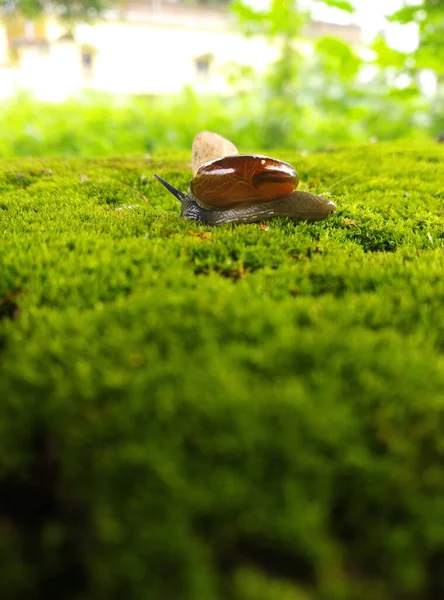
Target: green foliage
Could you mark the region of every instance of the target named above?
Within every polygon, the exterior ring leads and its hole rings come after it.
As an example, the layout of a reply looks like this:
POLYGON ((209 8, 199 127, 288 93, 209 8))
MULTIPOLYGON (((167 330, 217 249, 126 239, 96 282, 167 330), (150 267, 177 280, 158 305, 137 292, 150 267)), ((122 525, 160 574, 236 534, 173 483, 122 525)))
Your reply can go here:
POLYGON ((340 209, 332 219, 312 224, 281 219, 258 224, 211 229, 180 219, 176 200, 150 177, 157 172, 185 191, 190 177, 189 152, 155 154, 151 159, 53 160, 5 160, 0 163, 0 595, 5 598, 139 599, 272 600, 398 600, 443 597, 444 518, 443 429, 444 267, 444 148, 436 143, 371 144, 301 156, 292 150, 274 154, 297 165, 303 189, 329 193, 340 209))
MULTIPOLYGON (((393 17, 404 23, 412 19, 419 24, 422 42, 418 51, 411 55, 391 49, 382 35, 373 42, 374 59, 363 59, 360 55, 361 48, 353 48, 342 40, 330 36, 301 43, 309 16, 305 6, 291 0, 275 0, 265 10, 256 10, 239 1, 232 2, 232 11, 236 14, 242 31, 248 35, 264 35, 281 49, 279 58, 265 73, 257 74, 250 68, 233 64, 226 65, 223 71, 232 86, 233 94, 228 98, 199 97, 188 88, 175 98, 120 98, 89 94, 60 106, 40 103, 22 97, 0 106, 0 125, 2 129, 0 156, 103 156, 117 154, 131 154, 169 148, 188 148, 196 130, 207 129, 224 132, 246 150, 258 146, 265 150, 275 147, 311 150, 345 142, 364 142, 374 138, 385 140, 400 138, 422 139, 441 134, 444 129, 444 86, 440 85, 435 96, 427 97, 422 92, 420 77, 423 68, 434 69, 440 82, 441 54, 430 42, 440 30, 443 11, 432 2, 405 7, 393 17), (311 44, 313 52, 306 52, 307 44, 311 44)), ((347 11, 352 9, 349 3, 326 0, 324 4, 347 11)))
POLYGON ((350 81, 356 78, 360 69, 362 62, 360 58, 347 43, 337 38, 325 36, 316 42, 315 51, 319 60, 322 71, 326 76, 334 74, 339 80, 350 81))
POLYGON ((376 37, 372 45, 373 50, 376 52, 376 64, 383 68, 394 67, 398 69, 404 68, 409 57, 409 54, 398 51, 390 47, 387 43, 384 37, 381 35, 376 37))
MULTIPOLYGON (((51 7, 56 14, 63 19, 72 20, 84 20, 89 18, 98 16, 107 8, 112 4, 112 0, 51 0, 51 7)), ((40 0, 0 0, 0 14, 7 16, 19 14, 32 19, 37 17, 42 14, 47 5, 40 0)))
POLYGON ((338 9, 349 13, 353 13, 355 9, 352 3, 347 1, 348 0, 321 0, 321 3, 324 4, 329 7, 336 8, 338 9))
POLYGON ((308 16, 307 12, 298 8, 298 3, 293 0, 271 0, 269 8, 264 10, 257 10, 248 5, 246 5, 240 0, 236 0, 231 5, 232 12, 237 15, 239 22, 245 33, 249 35, 256 34, 260 34, 265 35, 271 38, 292 38, 299 33, 303 24, 307 22, 308 16))
POLYGON ((301 50, 298 40, 308 16, 297 4, 289 0, 285 2, 272 2, 267 10, 259 11, 238 2, 232 5, 245 33, 265 35, 279 45, 282 54, 264 76, 242 67, 228 65, 224 72, 238 93, 227 99, 199 97, 188 88, 177 98, 164 99, 148 98, 114 98, 88 95, 58 107, 22 98, 6 103, 0 116, 3 134, 0 144, 0 156, 35 155, 93 156, 138 153, 170 148, 189 148, 195 131, 206 129, 224 132, 246 150, 259 146, 265 150, 275 147, 297 148, 310 150, 348 141, 366 141, 370 139, 422 138, 439 132, 442 122, 441 103, 438 98, 430 100, 422 96, 413 67, 408 67, 409 56, 390 49, 381 37, 375 43, 377 58, 373 64, 377 69, 371 81, 362 84, 361 75, 364 67, 368 66, 352 48, 342 40, 327 36, 314 42, 313 53, 308 55, 301 50), (411 75, 410 83, 401 87, 396 83, 400 71, 411 75))
POLYGON ((444 4, 439 0, 424 0, 412 4, 406 5, 391 16, 391 20, 402 24, 415 23, 418 25, 420 37, 420 46, 414 54, 414 60, 418 69, 422 69, 427 68, 435 70, 440 76, 444 76, 443 60, 444 62, 444 47, 443 43, 444 33, 444 4))
MULTIPOLYGON (((20 97, 3 104, 0 114, 0 126, 3 133, 0 139, 0 157, 27 156, 91 156, 131 155, 175 148, 189 149, 196 131, 205 129, 222 132, 246 152, 261 146, 265 151, 279 146, 294 149, 313 150, 348 141, 365 141, 374 136, 384 140, 407 136, 414 138, 428 137, 428 128, 415 122, 415 115, 428 108, 418 98, 403 103, 375 85, 373 89, 355 87, 347 82, 347 68, 340 75, 331 65, 331 59, 320 51, 315 63, 300 73, 305 89, 293 99, 293 88, 286 89, 288 96, 264 89, 261 82, 252 77, 248 91, 233 98, 217 98, 199 97, 187 88, 179 97, 167 99, 122 98, 103 95, 89 96, 57 105, 36 101, 26 97, 20 97), (344 89, 348 92, 342 101, 344 89)), ((353 62, 347 54, 346 62, 352 69, 353 62)))
POLYGON ((391 98, 397 94, 399 106, 414 106, 422 101, 424 106, 418 115, 422 122, 429 122, 431 131, 435 136, 442 134, 444 127, 444 84, 442 64, 444 59, 443 46, 441 42, 444 32, 444 12, 442 3, 430 1, 407 6, 394 14, 390 19, 402 24, 416 23, 419 31, 419 47, 412 53, 403 53, 390 48, 382 36, 375 41, 374 48, 377 54, 376 64, 382 69, 382 73, 386 78, 386 85, 392 87, 391 98), (429 107, 425 109, 424 96, 421 90, 420 78, 424 71, 433 74, 436 80, 437 90, 428 100, 429 107), (399 75, 407 76, 408 84, 401 91, 396 84, 396 80, 399 75))
MULTIPOLYGON (((304 36, 303 26, 309 16, 301 10, 298 2, 272 2, 269 10, 257 11, 239 1, 232 5, 242 27, 249 35, 260 33, 281 42, 281 56, 269 69, 267 76, 258 78, 254 93, 262 103, 262 122, 268 122, 268 113, 278 108, 282 119, 271 126, 278 146, 287 145, 290 135, 300 135, 296 128, 288 125, 292 115, 301 115, 311 134, 324 143, 331 143, 334 128, 340 128, 339 137, 343 140, 367 139, 376 136, 383 139, 399 137, 421 137, 421 131, 428 130, 436 134, 442 131, 443 114, 440 87, 435 97, 425 97, 419 80, 423 69, 433 70, 440 82, 443 60, 441 43, 444 24, 443 4, 432 0, 428 0, 413 6, 406 6, 391 18, 402 23, 417 22, 420 33, 420 47, 413 55, 400 52, 389 47, 382 35, 377 38, 372 46, 376 59, 362 59, 353 48, 341 40, 329 37, 313 42, 313 54, 309 56, 301 52, 300 41, 304 36), (370 66, 375 70, 370 81, 365 74, 370 66), (330 123, 330 132, 325 136, 330 123)), ((353 5, 348 2, 325 0, 325 5, 353 13, 353 5)))

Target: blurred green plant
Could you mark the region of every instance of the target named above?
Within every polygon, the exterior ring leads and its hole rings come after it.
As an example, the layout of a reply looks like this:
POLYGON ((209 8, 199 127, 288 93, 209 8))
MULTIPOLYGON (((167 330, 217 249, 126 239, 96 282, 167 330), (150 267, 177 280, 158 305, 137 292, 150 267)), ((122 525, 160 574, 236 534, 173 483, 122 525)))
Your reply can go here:
MULTIPOLYGON (((405 7, 391 18, 402 22, 416 22, 419 28, 420 44, 416 52, 410 55, 390 48, 383 36, 378 37, 372 47, 373 53, 362 53, 362 45, 355 47, 340 39, 328 36, 316 40, 304 38, 304 29, 310 18, 309 13, 293 0, 272 0, 267 9, 256 10, 240 1, 232 2, 232 9, 245 36, 263 35, 279 48, 279 57, 264 74, 257 74, 253 69, 235 64, 227 65, 224 72, 232 88, 231 97, 198 96, 190 87, 177 96, 168 98, 124 97, 89 93, 60 105, 47 104, 22 96, 0 106, 0 125, 2 129, 0 156, 48 155, 83 156, 144 153, 167 148, 189 148, 196 131, 203 129, 216 130, 233 139, 238 147, 248 150, 283 148, 314 150, 344 143, 398 138, 421 139, 444 132, 444 87, 441 63, 434 58, 443 56, 436 36, 443 26, 444 8, 429 0, 415 6, 405 7), (422 93, 421 78, 425 70, 437 79, 437 93, 433 96, 422 93)), ((346 1, 325 0, 324 4, 350 13, 354 7, 346 1)))
MULTIPOLYGON (((257 99, 256 108, 260 114, 259 121, 264 124, 264 138, 260 145, 267 148, 269 136, 275 141, 270 145, 287 147, 304 145, 308 149, 344 141, 357 141, 375 138, 390 139, 401 137, 424 137, 429 132, 430 118, 430 102, 421 94, 418 86, 413 84, 403 90, 396 87, 397 71, 377 63, 382 58, 380 52, 376 61, 362 58, 355 49, 341 39, 325 37, 315 41, 303 40, 303 28, 310 18, 293 0, 273 1, 267 10, 257 11, 239 1, 232 6, 246 35, 261 34, 280 44, 280 56, 264 76, 259 76, 252 82, 250 92, 257 99)), ((352 13, 354 7, 349 3, 325 0, 324 4, 352 13)), ((239 79, 245 81, 245 73, 241 73, 239 79)), ((400 54, 392 51, 398 59, 400 54)))
POLYGON ((417 69, 425 68, 434 70, 440 79, 444 80, 444 3, 440 0, 422 0, 415 3, 406 5, 391 16, 389 20, 402 24, 415 23, 418 27, 420 40, 419 45, 413 56, 414 62, 417 69))
MULTIPOLYGON (((265 135, 272 133, 276 146, 299 145, 299 140, 304 139, 306 148, 321 145, 347 140, 354 141, 373 138, 390 139, 401 137, 422 137, 436 131, 440 118, 436 98, 428 98, 422 92, 420 84, 421 71, 403 81, 400 77, 415 61, 407 55, 390 48, 381 36, 374 44, 374 58, 362 57, 354 47, 340 39, 325 37, 316 41, 304 39, 303 28, 310 18, 297 1, 289 0, 272 0, 267 10, 254 10, 239 0, 231 5, 246 35, 260 34, 280 45, 280 56, 264 76, 256 76, 256 85, 252 85, 256 98, 262 99, 262 113, 260 122, 271 125, 265 135)), ((354 7, 350 2, 324 0, 324 5, 353 13, 354 7)), ((411 10, 398 13, 393 18, 415 19, 420 20, 424 15, 411 10)), ((435 6, 430 8, 437 24, 444 14, 443 9, 437 10, 435 6)), ((435 40, 435 29, 425 26, 429 39, 427 47, 435 40)), ((423 61, 417 65, 434 69, 433 64, 423 61)), ((239 79, 246 78, 243 72, 239 79)), ((433 5, 433 0, 425 3, 433 5)))
POLYGON ((189 87, 178 96, 169 98, 119 97, 97 94, 88 94, 61 104, 52 104, 38 101, 28 96, 20 96, 3 103, 0 109, 0 157, 27 156, 96 156, 133 155, 161 149, 189 149, 196 131, 205 129, 218 131, 235 141, 239 148, 248 151, 282 148, 308 150, 325 148, 332 144, 363 141, 373 136, 383 139, 406 137, 419 139, 427 136, 428 129, 415 121, 422 103, 419 99, 407 102, 399 99, 398 94, 383 95, 373 86, 371 90, 354 88, 352 82, 339 80, 336 73, 328 71, 325 54, 328 44, 324 39, 314 67, 306 71, 304 91, 299 94, 297 108, 284 96, 269 96, 257 82, 245 92, 225 99, 199 96, 189 87))
MULTIPOLYGON (((401 56, 395 57, 395 65, 399 72, 408 74, 412 81, 416 82, 420 81, 421 75, 425 73, 431 74, 436 80, 436 90, 431 99, 429 112, 432 132, 434 134, 443 134, 444 129, 444 3, 440 0, 423 0, 415 3, 406 5, 391 16, 389 20, 404 25, 413 23, 417 25, 419 36, 419 44, 416 50, 412 54, 401 56)), ((377 56, 382 56, 380 51, 377 56)))

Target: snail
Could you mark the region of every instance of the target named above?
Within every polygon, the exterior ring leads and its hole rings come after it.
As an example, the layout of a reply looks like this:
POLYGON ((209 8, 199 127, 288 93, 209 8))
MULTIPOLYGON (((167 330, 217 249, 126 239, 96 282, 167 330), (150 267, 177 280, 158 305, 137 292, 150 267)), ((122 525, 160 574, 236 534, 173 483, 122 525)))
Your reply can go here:
POLYGON ((234 154, 215 158, 206 162, 199 167, 190 183, 188 193, 184 194, 158 175, 153 176, 182 203, 181 216, 210 225, 217 225, 225 223, 249 223, 277 216, 289 217, 294 219, 317 220, 324 219, 337 210, 335 204, 326 198, 302 191, 296 190, 299 180, 295 169, 289 163, 263 155, 234 154))

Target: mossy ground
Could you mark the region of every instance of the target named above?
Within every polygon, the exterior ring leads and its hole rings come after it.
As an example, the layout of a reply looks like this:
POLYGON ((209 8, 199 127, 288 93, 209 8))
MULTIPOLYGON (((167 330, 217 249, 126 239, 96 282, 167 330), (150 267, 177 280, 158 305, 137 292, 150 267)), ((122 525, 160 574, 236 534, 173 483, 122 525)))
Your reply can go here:
POLYGON ((190 177, 186 154, 156 155, 150 159, 62 160, 15 160, 0 162, 0 583, 6 598, 48 598, 158 600, 436 599, 444 596, 444 146, 400 143, 371 145, 302 156, 290 153, 272 153, 297 165, 304 189, 330 193, 340 209, 332 219, 312 224, 281 219, 259 224, 210 228, 181 220, 176 200, 151 178, 155 171, 185 191, 190 177))

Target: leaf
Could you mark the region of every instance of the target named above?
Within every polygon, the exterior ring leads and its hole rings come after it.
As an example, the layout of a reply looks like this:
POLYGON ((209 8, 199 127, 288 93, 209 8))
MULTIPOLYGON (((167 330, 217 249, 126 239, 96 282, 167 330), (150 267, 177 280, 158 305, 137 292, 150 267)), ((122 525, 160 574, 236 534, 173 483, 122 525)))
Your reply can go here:
POLYGON ((257 11, 250 7, 245 5, 239 0, 232 2, 230 8, 231 12, 235 14, 246 36, 263 33, 265 29, 266 12, 257 11))
POLYGON ((388 98, 392 98, 399 101, 406 102, 411 101, 420 96, 420 91, 417 85, 411 84, 406 87, 400 89, 394 88, 389 91, 387 95, 388 98))
POLYGON ((389 21, 396 22, 403 24, 407 24, 411 22, 419 19, 419 12, 424 10, 423 4, 417 4, 419 5, 406 6, 387 17, 389 21))
POLYGON ((271 38, 280 37, 284 37, 288 38, 295 37, 304 25, 308 17, 306 12, 295 7, 294 0, 272 0, 269 9, 264 11, 256 10, 246 5, 240 0, 236 0, 231 5, 231 10, 237 17, 242 28, 246 35, 262 34, 271 38))
POLYGON ((322 37, 316 44, 316 49, 321 59, 322 64, 327 71, 335 73, 343 80, 350 80, 355 77, 360 67, 362 61, 352 50, 348 44, 338 38, 330 37, 322 37))
POLYGON ((385 39, 380 35, 374 42, 372 49, 376 52, 377 56, 375 61, 379 66, 384 67, 389 67, 393 66, 399 68, 404 67, 406 59, 409 55, 406 54, 393 49, 389 47, 385 39))
POLYGON ((332 8, 336 8, 340 10, 345 11, 349 13, 354 13, 355 11, 355 7, 349 2, 345 0, 320 0, 321 2, 327 6, 332 8))

